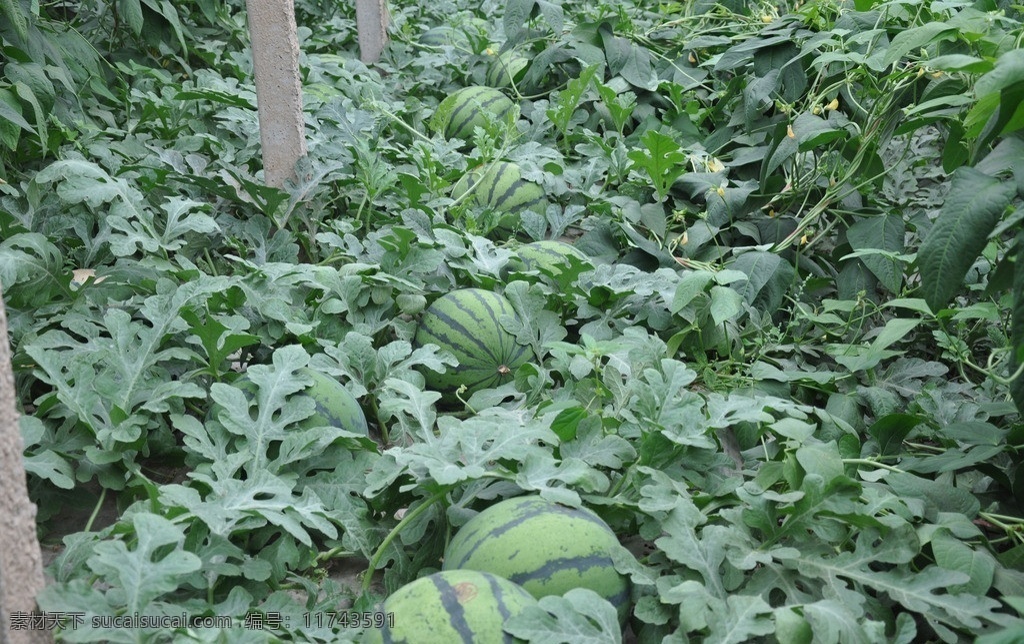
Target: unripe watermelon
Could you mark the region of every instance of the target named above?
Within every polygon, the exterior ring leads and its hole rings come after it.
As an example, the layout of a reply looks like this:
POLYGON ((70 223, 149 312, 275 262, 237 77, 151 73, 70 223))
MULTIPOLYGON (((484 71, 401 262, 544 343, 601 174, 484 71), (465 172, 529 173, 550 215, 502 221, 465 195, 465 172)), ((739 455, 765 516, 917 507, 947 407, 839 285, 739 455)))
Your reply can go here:
POLYGON ((491 574, 467 570, 447 570, 421 578, 403 586, 385 600, 381 609, 385 615, 392 614, 383 627, 366 632, 361 641, 365 644, 404 642, 419 644, 450 644, 457 643, 484 644, 521 641, 504 632, 503 625, 508 618, 522 613, 526 608, 537 604, 537 600, 521 587, 507 580, 491 574))
POLYGON ((517 258, 513 260, 512 267, 528 270, 545 270, 553 275, 559 275, 569 264, 568 258, 572 257, 588 265, 593 266, 588 256, 570 244, 555 240, 542 240, 521 246, 516 252, 517 258))
POLYGON ((433 126, 443 133, 446 138, 458 138, 471 142, 475 126, 486 127, 490 119, 501 119, 513 109, 514 102, 497 89, 481 86, 472 86, 457 91, 443 100, 438 107, 433 126))
POLYGON ((507 87, 520 80, 524 74, 524 71, 529 64, 529 60, 518 52, 514 50, 509 50, 496 55, 490 63, 486 76, 486 82, 488 86, 498 88, 507 87))
POLYGON ((300 424, 299 427, 328 426, 335 427, 359 434, 368 435, 368 428, 365 416, 356 398, 339 382, 333 378, 308 367, 299 372, 312 377, 314 383, 301 394, 313 399, 316 405, 314 414, 300 424))
POLYGON ((458 366, 448 366, 446 372, 442 374, 429 370, 424 371, 428 387, 450 394, 465 384, 470 395, 476 390, 495 387, 510 380, 515 370, 527 361, 527 347, 517 343, 514 336, 503 328, 499 321, 503 315, 516 315, 511 304, 501 295, 481 289, 470 288, 453 291, 436 300, 424 313, 414 338, 414 346, 419 348, 431 342, 452 353, 458 361, 458 366))
POLYGON ((466 523, 456 534, 447 547, 442 570, 467 569, 488 572, 508 579, 520 585, 538 599, 548 595, 561 595, 574 588, 586 588, 592 590, 612 603, 619 612, 620 622, 624 624, 629 612, 630 588, 628 578, 615 570, 609 551, 619 545, 616 535, 602 519, 587 509, 575 509, 548 501, 537 495, 528 495, 502 501, 486 509, 466 523))
POLYGON ((453 45, 458 43, 461 35, 461 40, 465 41, 465 35, 450 26, 445 25, 432 28, 427 30, 420 34, 419 41, 422 45, 431 46, 435 46, 453 45))
MULTIPOLYGON (((308 388, 293 396, 306 396, 314 400, 315 406, 314 414, 296 425, 299 429, 317 427, 330 426, 363 435, 368 435, 368 428, 365 416, 358 402, 343 385, 333 378, 310 368, 304 368, 297 371, 302 375, 312 378, 313 382, 308 388)), ((250 399, 256 396, 257 386, 244 375, 234 382, 234 386, 242 390, 250 399)), ((211 412, 216 414, 216 406, 211 412)))
POLYGON ((500 212, 514 214, 526 210, 544 211, 548 203, 544 189, 539 184, 523 179, 521 169, 517 164, 504 161, 498 161, 486 166, 473 168, 452 187, 452 198, 460 198, 475 185, 475 189, 468 199, 477 204, 500 212))

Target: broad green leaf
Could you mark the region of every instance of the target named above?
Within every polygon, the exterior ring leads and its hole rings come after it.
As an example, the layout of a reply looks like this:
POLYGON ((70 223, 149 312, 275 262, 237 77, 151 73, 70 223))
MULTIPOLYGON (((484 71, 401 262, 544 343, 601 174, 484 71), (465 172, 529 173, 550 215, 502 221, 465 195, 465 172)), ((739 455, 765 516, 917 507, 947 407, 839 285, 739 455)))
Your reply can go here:
POLYGON ((760 179, 762 184, 766 183, 777 171, 781 166, 796 155, 799 150, 799 141, 796 133, 791 124, 779 124, 774 129, 769 147, 769 153, 765 156, 761 166, 760 179))
POLYGON ((758 306, 767 313, 771 314, 778 310, 795 275, 795 271, 792 265, 778 255, 770 252, 757 250, 743 253, 729 263, 729 268, 745 273, 749 279, 738 290, 748 304, 758 306))
POLYGON ((22 9, 19 0, 0 0, 0 16, 6 17, 7 19, 14 28, 15 33, 22 42, 28 41, 28 20, 22 9))
POLYGON ((661 523, 664 536, 658 538, 655 542, 664 555, 688 568, 702 577, 709 592, 717 598, 724 599, 728 594, 722 582, 721 567, 725 559, 725 552, 730 530, 722 527, 718 530, 703 529, 698 532, 698 527, 706 523, 707 519, 689 499, 680 498, 675 507, 661 523))
POLYGON ((908 414, 898 413, 884 416, 875 421, 867 431, 876 440, 879 446, 879 454, 883 456, 893 456, 902 453, 902 442, 910 432, 923 421, 920 417, 908 414))
POLYGON ((727 320, 732 318, 742 311, 742 307, 743 297, 732 288, 723 286, 715 285, 710 290, 711 299, 710 304, 710 313, 715 324, 721 324, 727 320))
POLYGON ((143 27, 143 14, 140 0, 117 0, 117 10, 133 33, 137 36, 141 34, 143 27))
POLYGON ((960 571, 970 577, 967 583, 948 589, 953 593, 965 593, 977 596, 985 596, 992 584, 996 567, 996 561, 987 551, 975 549, 947 532, 943 531, 932 537, 931 546, 937 565, 948 570, 960 571))
POLYGON ((961 167, 954 174, 949 194, 937 220, 922 244, 918 254, 924 298, 934 312, 944 308, 962 283, 967 271, 983 249, 991 232, 1008 206, 1015 191, 1013 185, 968 167, 961 167))
POLYGON ((811 113, 804 112, 798 115, 792 125, 792 130, 796 137, 801 152, 805 152, 825 145, 833 141, 847 137, 849 133, 838 125, 830 115, 829 121, 811 113))
POLYGON ((509 0, 504 7, 504 14, 503 18, 504 32, 509 40, 513 42, 517 42, 525 31, 526 24, 536 4, 537 0, 509 0))
POLYGON ((14 83, 15 93, 32 108, 35 120, 35 126, 34 131, 38 138, 38 143, 43 150, 49 150, 49 134, 48 121, 45 111, 36 95, 28 85, 21 81, 14 83))
POLYGON ((769 108, 774 104, 774 96, 779 84, 780 69, 773 69, 766 74, 749 81, 744 88, 743 93, 744 116, 747 127, 752 128, 756 120, 769 108))
POLYGON ((927 63, 930 68, 948 71, 961 71, 971 73, 984 73, 990 71, 993 67, 992 61, 964 54, 948 54, 929 59, 927 63))
MULTIPOLYGON (((676 288, 675 294, 669 309, 673 314, 678 312, 690 304, 699 294, 703 293, 707 284, 711 282, 713 274, 707 271, 690 271, 685 273, 676 288)), ((746 279, 745 273, 743 278, 746 279)))
MULTIPOLYGON (((902 253, 904 249, 904 241, 906 229, 902 216, 888 214, 861 219, 848 229, 847 236, 853 250, 879 249, 893 253, 902 253)), ((904 272, 902 264, 894 259, 879 255, 865 255, 860 258, 877 278, 881 284, 893 294, 900 294, 904 272)))
POLYGON ((16 97, 9 90, 0 88, 0 141, 8 148, 12 150, 16 149, 22 130, 32 133, 33 129, 23 117, 21 111, 21 106, 16 97))
POLYGON ((994 68, 977 80, 974 86, 974 94, 977 99, 1000 91, 1020 82, 1024 81, 1024 50, 1019 49, 1011 49, 996 59, 994 68))
POLYGON ((601 36, 610 75, 618 74, 633 86, 650 91, 657 89, 659 82, 651 63, 650 52, 645 48, 628 39, 616 37, 606 23, 598 30, 601 36))
POLYGON ((884 478, 895 493, 902 496, 919 498, 936 507, 939 511, 960 513, 973 518, 980 509, 980 502, 970 491, 962 487, 955 487, 945 480, 932 480, 901 472, 892 472, 884 478))
POLYGON ((900 31, 893 37, 884 57, 884 66, 888 67, 899 61, 910 52, 920 50, 928 45, 938 41, 953 40, 958 36, 958 29, 944 22, 934 21, 900 31))

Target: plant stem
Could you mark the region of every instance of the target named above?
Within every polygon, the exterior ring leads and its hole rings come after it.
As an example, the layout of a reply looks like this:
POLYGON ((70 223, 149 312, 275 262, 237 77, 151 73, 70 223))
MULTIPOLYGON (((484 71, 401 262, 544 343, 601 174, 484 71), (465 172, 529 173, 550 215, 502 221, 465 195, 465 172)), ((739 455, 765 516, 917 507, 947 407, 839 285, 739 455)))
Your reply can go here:
POLYGON ((419 506, 406 514, 388 534, 374 553, 364 574, 362 586, 362 593, 367 593, 372 582, 373 574, 387 549, 403 528, 436 502, 443 498, 447 494, 447 490, 442 490, 431 496, 419 506))

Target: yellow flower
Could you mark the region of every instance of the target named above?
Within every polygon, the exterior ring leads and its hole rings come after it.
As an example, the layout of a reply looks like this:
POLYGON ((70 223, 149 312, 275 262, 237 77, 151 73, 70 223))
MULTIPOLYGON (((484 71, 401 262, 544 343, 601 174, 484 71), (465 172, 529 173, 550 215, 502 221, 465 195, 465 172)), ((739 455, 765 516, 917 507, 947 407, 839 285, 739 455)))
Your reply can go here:
POLYGON ((485 53, 489 56, 491 56, 495 55, 495 51, 491 48, 489 47, 485 49, 485 53))
POLYGON ((725 169, 724 164, 719 160, 717 158, 711 157, 707 164, 707 169, 711 172, 719 172, 725 169))
POLYGON ((800 238, 800 244, 805 246, 808 242, 808 236, 809 235, 805 234, 800 238))
POLYGON ((725 191, 723 187, 719 186, 717 189, 717 193, 719 196, 724 198, 725 194, 725 191))
POLYGON ((689 63, 693 64, 697 64, 697 59, 693 52, 690 52, 688 58, 689 63))
POLYGON ((839 101, 837 96, 830 103, 825 106, 825 110, 833 110, 831 111, 837 110, 839 106, 839 101))
POLYGON ((787 136, 790 138, 795 138, 795 134, 792 125, 788 125, 787 128, 787 136))

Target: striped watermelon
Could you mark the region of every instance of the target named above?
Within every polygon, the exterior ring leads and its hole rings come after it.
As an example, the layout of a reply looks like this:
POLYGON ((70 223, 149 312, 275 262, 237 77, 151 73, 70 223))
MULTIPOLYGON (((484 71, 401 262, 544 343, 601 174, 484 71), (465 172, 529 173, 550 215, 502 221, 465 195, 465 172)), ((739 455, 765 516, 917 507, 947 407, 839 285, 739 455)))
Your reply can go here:
POLYGON ((450 26, 445 25, 432 28, 425 31, 420 35, 419 40, 420 44, 433 47, 458 44, 459 36, 463 36, 462 40, 465 40, 464 35, 454 29, 450 26))
POLYGON ((460 198, 475 185, 475 190, 468 200, 475 204, 501 212, 512 214, 527 210, 534 210, 542 213, 546 210, 547 202, 545 191, 539 184, 523 179, 521 169, 517 164, 504 161, 498 161, 484 167, 478 166, 467 173, 452 187, 452 198, 460 198))
POLYGON ((319 426, 329 426, 368 436, 368 428, 365 416, 356 398, 336 379, 310 368, 304 368, 299 372, 312 378, 314 383, 301 394, 312 398, 315 404, 314 414, 299 424, 300 428, 319 426))
POLYGON ((433 127, 448 139, 455 138, 471 141, 473 136, 474 128, 478 126, 486 128, 491 120, 502 119, 514 108, 514 102, 498 89, 481 86, 470 86, 454 93, 443 100, 440 104, 432 122, 433 127))
POLYGON ((585 264, 593 266, 588 256, 570 244, 555 240, 543 240, 524 245, 516 251, 517 258, 513 261, 513 267, 525 270, 543 270, 557 277, 569 264, 569 257, 574 258, 585 264))
POLYGON ((384 601, 381 612, 394 615, 383 626, 364 633, 362 644, 408 642, 419 644, 485 643, 520 642, 502 629, 506 620, 537 604, 537 600, 521 587, 507 580, 491 574, 467 570, 449 570, 436 573, 416 580, 400 588, 384 601))
POLYGON ((498 88, 507 87, 521 80, 529 63, 528 59, 515 50, 510 50, 496 55, 490 63, 486 76, 486 82, 488 86, 498 88))
POLYGON ((620 621, 624 624, 629 612, 630 588, 628 578, 615 570, 609 551, 619 544, 616 535, 597 515, 586 509, 575 509, 548 501, 537 495, 528 495, 502 501, 486 509, 466 523, 456 534, 446 548, 442 570, 461 569, 479 570, 501 576, 520 585, 537 598, 549 595, 561 595, 574 588, 588 588, 610 601, 618 610, 620 621))
POLYGON ((498 320, 504 315, 516 315, 512 306, 502 295, 481 289, 471 288, 453 291, 436 300, 424 313, 414 338, 414 346, 419 348, 431 342, 452 353, 458 361, 458 366, 449 366, 443 375, 427 369, 424 374, 428 387, 450 395, 462 385, 468 387, 469 395, 480 389, 495 387, 510 380, 515 370, 528 360, 527 347, 516 342, 514 336, 503 328, 498 320))

